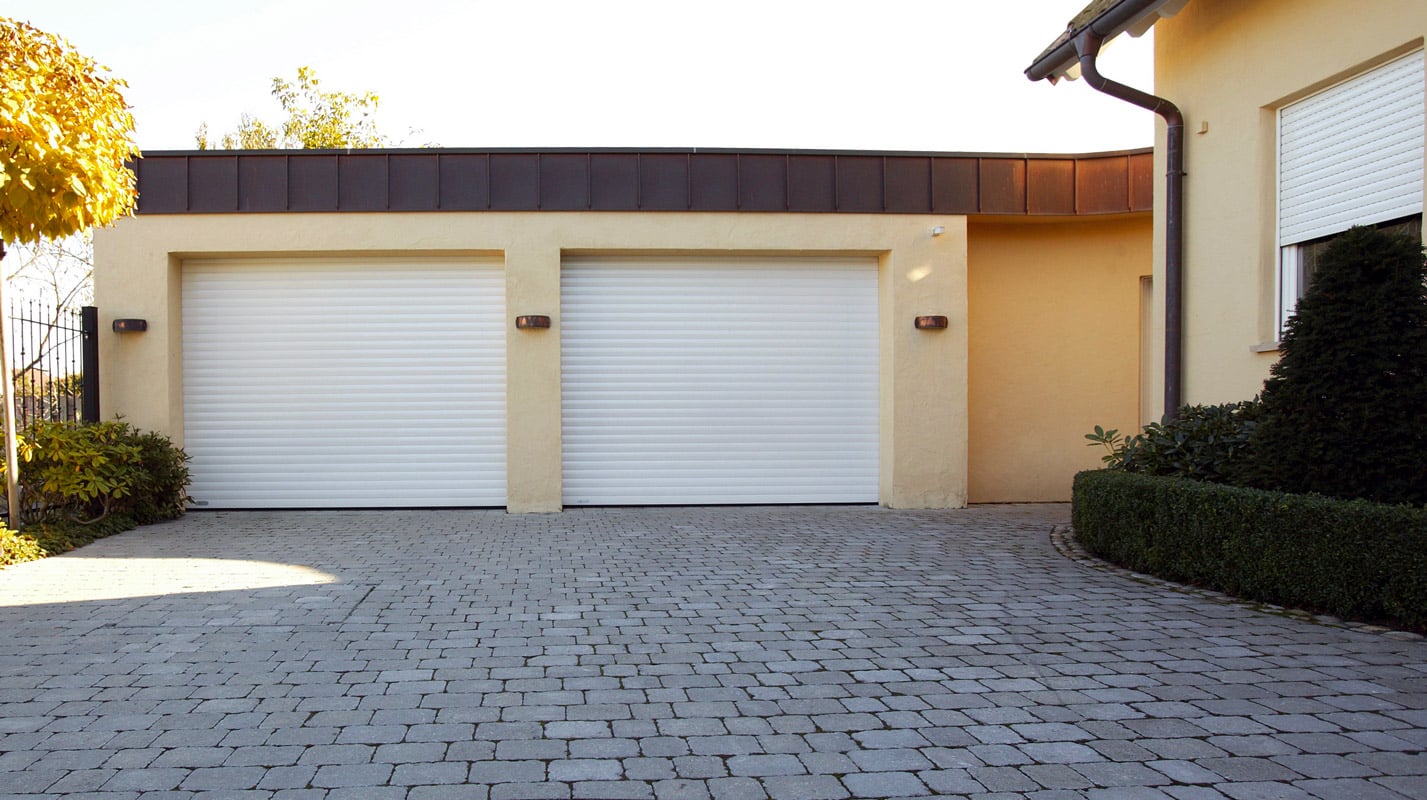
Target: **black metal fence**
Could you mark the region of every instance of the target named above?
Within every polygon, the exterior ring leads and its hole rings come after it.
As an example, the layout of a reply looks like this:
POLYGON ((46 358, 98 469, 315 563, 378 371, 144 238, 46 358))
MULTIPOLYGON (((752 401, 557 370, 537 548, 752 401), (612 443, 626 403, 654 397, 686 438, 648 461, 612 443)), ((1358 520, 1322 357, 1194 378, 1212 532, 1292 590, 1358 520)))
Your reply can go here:
POLYGON ((96 307, 58 308, 34 302, 19 302, 10 306, 9 347, 11 354, 16 423, 20 428, 40 420, 72 422, 98 421, 98 320, 96 307))

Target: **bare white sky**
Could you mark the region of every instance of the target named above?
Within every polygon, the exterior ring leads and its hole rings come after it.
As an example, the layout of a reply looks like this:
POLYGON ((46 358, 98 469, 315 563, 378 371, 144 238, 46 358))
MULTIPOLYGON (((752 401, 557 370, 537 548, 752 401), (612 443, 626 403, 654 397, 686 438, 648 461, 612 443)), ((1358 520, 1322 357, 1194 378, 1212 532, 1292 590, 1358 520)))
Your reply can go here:
MULTIPOLYGON (((380 94, 379 128, 400 144, 454 147, 669 147, 810 148, 992 152, 1089 152, 1151 145, 1154 115, 1094 92, 1082 83, 1030 83, 1021 72, 1083 6, 1085 0, 861 0, 724 0, 712 4, 678 0, 244 0, 8 0, 0 13, 62 36, 128 82, 141 149, 192 149, 196 127, 205 120, 214 134, 233 129, 243 111, 274 122, 281 114, 269 92, 273 76, 291 77, 299 65, 313 66, 326 88, 380 94)), ((1151 39, 1117 39, 1100 62, 1105 75, 1152 91, 1151 39)))

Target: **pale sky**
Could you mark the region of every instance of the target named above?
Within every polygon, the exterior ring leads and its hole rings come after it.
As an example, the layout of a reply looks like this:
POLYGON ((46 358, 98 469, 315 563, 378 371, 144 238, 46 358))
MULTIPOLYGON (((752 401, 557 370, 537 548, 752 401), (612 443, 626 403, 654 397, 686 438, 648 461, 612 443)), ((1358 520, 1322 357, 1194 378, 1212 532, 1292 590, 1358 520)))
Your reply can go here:
MULTIPOLYGON (((1150 146, 1154 115, 1095 92, 1081 82, 1032 84, 1021 72, 1083 6, 1085 0, 876 0, 869 2, 774 0, 564 2, 555 0, 244 0, 7 0, 0 13, 61 36, 130 84, 125 96, 135 112, 138 143, 143 150, 191 149, 200 122, 216 134, 233 129, 244 111, 274 123, 281 112, 269 93, 273 77, 292 78, 298 66, 312 66, 327 88, 380 94, 379 128, 405 146, 486 147, 718 147, 1077 153, 1150 146)), ((1104 75, 1152 91, 1151 39, 1121 36, 1100 61, 1104 75)))

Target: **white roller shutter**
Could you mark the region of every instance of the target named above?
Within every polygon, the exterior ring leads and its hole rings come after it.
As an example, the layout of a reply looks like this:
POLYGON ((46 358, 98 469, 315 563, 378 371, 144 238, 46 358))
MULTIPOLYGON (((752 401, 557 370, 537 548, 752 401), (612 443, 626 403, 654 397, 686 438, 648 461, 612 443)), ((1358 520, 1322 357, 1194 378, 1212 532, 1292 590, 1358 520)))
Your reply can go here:
POLYGON ((503 273, 498 261, 402 259, 355 260, 189 260, 183 267, 183 386, 186 451, 192 456, 190 495, 208 508, 505 506, 505 366, 503 273))
POLYGON ((1419 51, 1280 109, 1279 126, 1279 245, 1285 246, 1341 232, 1354 225, 1377 223, 1422 212, 1424 133, 1423 53, 1419 51))
POLYGON ((878 498, 878 335, 876 259, 625 259, 566 259, 562 275, 563 493, 566 505, 875 502, 878 498))

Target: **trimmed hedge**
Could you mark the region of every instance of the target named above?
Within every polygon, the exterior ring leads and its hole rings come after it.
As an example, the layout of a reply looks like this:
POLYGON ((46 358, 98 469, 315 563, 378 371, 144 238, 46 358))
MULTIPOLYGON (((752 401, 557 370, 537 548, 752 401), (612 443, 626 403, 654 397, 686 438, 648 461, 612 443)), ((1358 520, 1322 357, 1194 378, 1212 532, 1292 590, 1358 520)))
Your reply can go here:
POLYGON ((1242 488, 1178 478, 1155 477, 1108 470, 1078 473, 1074 481, 1072 518, 1076 538, 1094 554, 1131 569, 1180 582, 1204 586, 1242 597, 1344 617, 1427 631, 1427 509, 1242 488))

